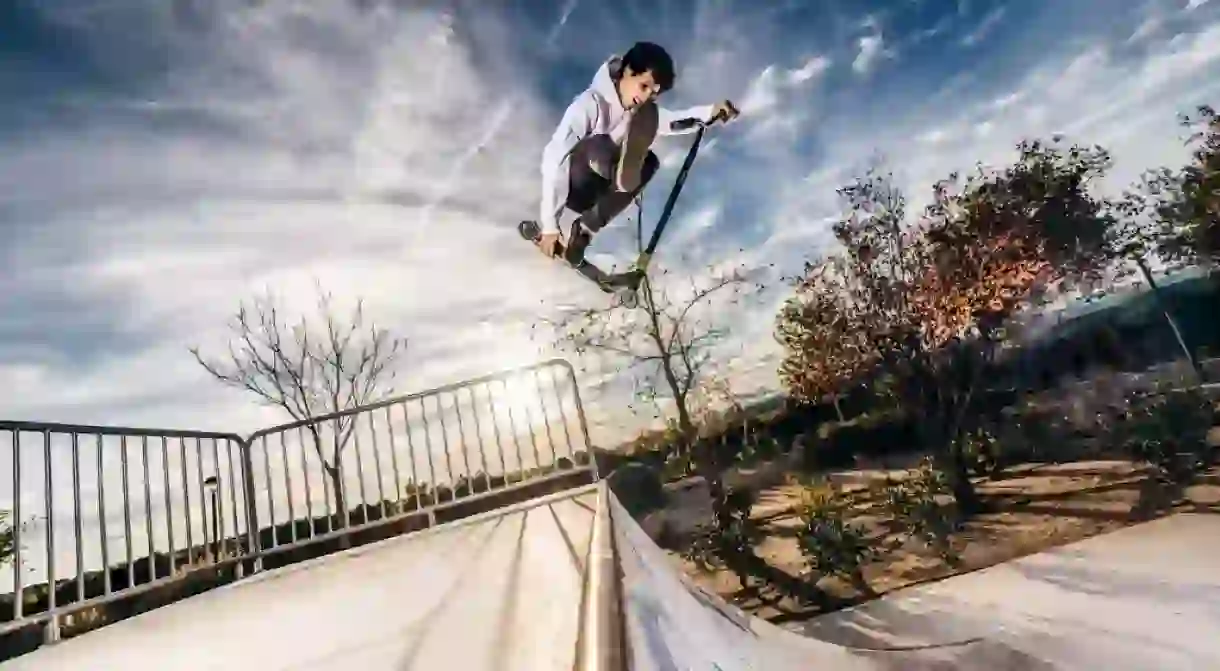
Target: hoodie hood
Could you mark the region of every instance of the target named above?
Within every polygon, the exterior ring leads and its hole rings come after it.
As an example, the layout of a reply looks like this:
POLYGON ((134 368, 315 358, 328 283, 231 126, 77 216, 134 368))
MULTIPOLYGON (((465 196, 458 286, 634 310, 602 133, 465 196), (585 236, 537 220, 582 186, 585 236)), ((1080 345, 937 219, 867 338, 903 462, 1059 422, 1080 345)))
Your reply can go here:
POLYGON ((615 115, 620 114, 626 111, 619 97, 615 80, 612 76, 612 72, 620 69, 620 59, 617 55, 607 60, 597 71, 590 85, 590 89, 608 104, 615 115))

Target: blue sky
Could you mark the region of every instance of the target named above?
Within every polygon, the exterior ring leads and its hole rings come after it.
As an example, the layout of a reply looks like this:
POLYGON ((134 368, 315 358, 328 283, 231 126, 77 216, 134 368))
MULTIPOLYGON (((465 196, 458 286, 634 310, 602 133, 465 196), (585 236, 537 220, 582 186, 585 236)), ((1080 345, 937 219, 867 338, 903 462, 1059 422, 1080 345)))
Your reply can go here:
MULTIPOLYGON (((536 211, 538 157, 566 103, 586 85, 602 60, 640 38, 660 42, 674 52, 680 72, 669 106, 733 99, 744 115, 708 139, 657 259, 679 278, 712 264, 746 263, 789 274, 825 246, 836 207, 834 188, 881 154, 917 204, 951 171, 1010 160, 1017 140, 1062 132, 1075 141, 1106 144, 1118 159, 1109 190, 1124 187, 1146 167, 1179 164, 1187 157, 1174 115, 1220 99, 1220 0, 933 0, 784 2, 528 0, 506 3, 297 2, 217 0, 12 0, 0 4, 0 360, 0 417, 248 432, 284 418, 211 381, 187 352, 191 345, 224 351, 227 320, 240 300, 269 287, 303 310, 312 305, 315 278, 346 302, 362 296, 375 320, 411 340, 402 385, 413 391, 551 355, 528 337, 530 323, 564 305, 602 305, 604 296, 520 243, 513 225, 536 211)), ((773 315, 783 290, 712 314, 735 329, 726 350, 740 353, 724 372, 743 394, 774 383, 773 315)), ((635 420, 622 413, 624 384, 584 390, 596 442, 629 430, 635 420)), ((671 138, 656 145, 665 167, 645 198, 646 226, 659 210, 690 138, 671 138)), ((635 221, 624 216, 590 250, 603 263, 628 260, 635 221)), ((613 360, 575 361, 598 376, 614 372, 613 360)), ((68 468, 56 468, 56 487, 67 487, 68 468)))
MULTIPOLYGON (((792 272, 827 241, 827 219, 835 213, 834 188, 873 156, 883 153, 918 203, 933 180, 978 162, 1004 162, 1018 139, 1061 131, 1074 140, 1107 144, 1119 159, 1113 184, 1121 187, 1145 167, 1179 162, 1186 156, 1174 115, 1220 97, 1220 3, 1195 0, 784 2, 679 1, 451 3, 15 0, 0 12, 0 227, 5 237, 0 274, 0 386, 0 415, 11 418, 247 430, 278 420, 240 394, 214 385, 191 359, 187 347, 224 348, 224 323, 240 299, 268 286, 307 308, 316 277, 345 301, 362 295, 379 322, 411 339, 405 385, 413 390, 545 356, 527 336, 529 322, 560 304, 600 304, 601 295, 521 245, 512 226, 536 211, 537 158, 553 124, 603 59, 641 38, 664 43, 677 58, 681 75, 668 103, 674 107, 732 98, 745 113, 738 122, 715 133, 691 177, 659 260, 680 271, 739 260, 792 272)), ((773 383, 772 317, 779 291, 748 310, 720 315, 735 326, 742 389, 773 383)), ((647 224, 659 210, 689 137, 659 143, 666 167, 644 201, 647 224)), ((627 260, 634 221, 624 217, 592 249, 603 261, 627 260)))

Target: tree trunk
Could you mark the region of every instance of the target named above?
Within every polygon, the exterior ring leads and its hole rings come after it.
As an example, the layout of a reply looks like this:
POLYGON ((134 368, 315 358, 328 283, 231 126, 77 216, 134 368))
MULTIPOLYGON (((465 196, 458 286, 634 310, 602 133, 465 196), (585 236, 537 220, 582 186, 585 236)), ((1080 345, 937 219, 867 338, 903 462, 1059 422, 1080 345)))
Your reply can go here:
POLYGON ((832 398, 833 406, 836 412, 839 422, 842 423, 846 421, 840 405, 840 400, 838 392, 832 392, 832 398))
POLYGON ((349 523, 349 513, 342 481, 342 471, 341 467, 324 464, 323 468, 330 482, 335 501, 335 516, 331 523, 331 529, 347 528, 349 523))
POLYGON ((969 470, 961 448, 957 426, 959 422, 954 420, 954 407, 945 407, 938 389, 926 385, 935 382, 935 376, 929 375, 925 377, 915 409, 924 420, 917 422, 917 429, 923 444, 923 449, 932 454, 935 468, 945 474, 960 515, 966 517, 982 512, 985 507, 970 478, 969 470))
POLYGON ((724 484, 717 451, 711 441, 697 442, 698 433, 690 414, 687 403, 691 385, 681 383, 673 368, 672 353, 662 335, 650 284, 645 278, 645 303, 650 319, 649 335, 662 355, 660 361, 662 374, 675 402, 678 422, 680 448, 687 455, 696 474, 706 481, 713 514, 713 533, 717 547, 716 554, 740 579, 743 587, 748 587, 749 575, 755 575, 773 583, 775 569, 751 548, 739 549, 731 544, 733 513, 724 484))
POLYGON ((985 507, 984 502, 977 492, 970 477, 969 470, 961 448, 960 441, 953 441, 946 444, 936 452, 938 467, 946 476, 959 513, 963 517, 969 517, 984 511, 985 507))
MULTIPOLYGON (((330 480, 335 499, 336 509, 336 516, 331 522, 331 531, 338 529, 347 529, 350 521, 346 497, 343 486, 342 468, 338 465, 333 467, 323 462, 324 470, 330 480)), ((346 533, 339 536, 338 543, 340 549, 345 550, 351 548, 351 535, 346 533)))
POLYGON ((347 528, 349 520, 346 499, 343 487, 342 467, 340 459, 340 453, 337 435, 334 453, 334 465, 327 459, 323 446, 323 439, 316 425, 310 425, 309 430, 312 435, 315 451, 324 473, 330 484, 330 488, 334 495, 335 505, 333 518, 328 520, 328 531, 333 531, 338 528, 347 528))

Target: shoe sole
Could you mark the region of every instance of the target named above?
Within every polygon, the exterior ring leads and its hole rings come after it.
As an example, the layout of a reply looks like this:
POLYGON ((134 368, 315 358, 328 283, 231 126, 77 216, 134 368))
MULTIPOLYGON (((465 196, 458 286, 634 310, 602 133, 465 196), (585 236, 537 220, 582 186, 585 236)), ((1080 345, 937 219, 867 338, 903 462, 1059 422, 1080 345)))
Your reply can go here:
POLYGON ((572 227, 564 244, 564 248, 562 253, 565 260, 571 265, 575 266, 580 264, 584 259, 584 252, 588 244, 588 235, 580 231, 582 225, 579 219, 571 224, 572 227), (586 238, 580 241, 578 238, 586 238))
POLYGON ((617 190, 624 192, 632 192, 640 185, 645 158, 656 136, 659 124, 659 115, 655 104, 650 103, 633 114, 630 122, 615 176, 617 190))

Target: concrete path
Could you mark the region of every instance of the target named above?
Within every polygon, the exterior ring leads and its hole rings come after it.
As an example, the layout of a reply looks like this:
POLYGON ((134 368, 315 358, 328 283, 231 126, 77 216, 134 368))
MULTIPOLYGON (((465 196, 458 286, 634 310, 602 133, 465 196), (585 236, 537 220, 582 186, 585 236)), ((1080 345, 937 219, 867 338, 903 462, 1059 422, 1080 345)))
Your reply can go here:
POLYGON ((1168 671, 1220 669, 1220 515, 1182 514, 1129 528, 969 574, 893 593, 867 604, 787 628, 836 645, 873 648, 964 643, 920 651, 921 664, 897 663, 893 653, 864 653, 891 668, 926 668, 999 670, 1088 669, 1168 671), (944 666, 922 666, 937 660, 944 666))

